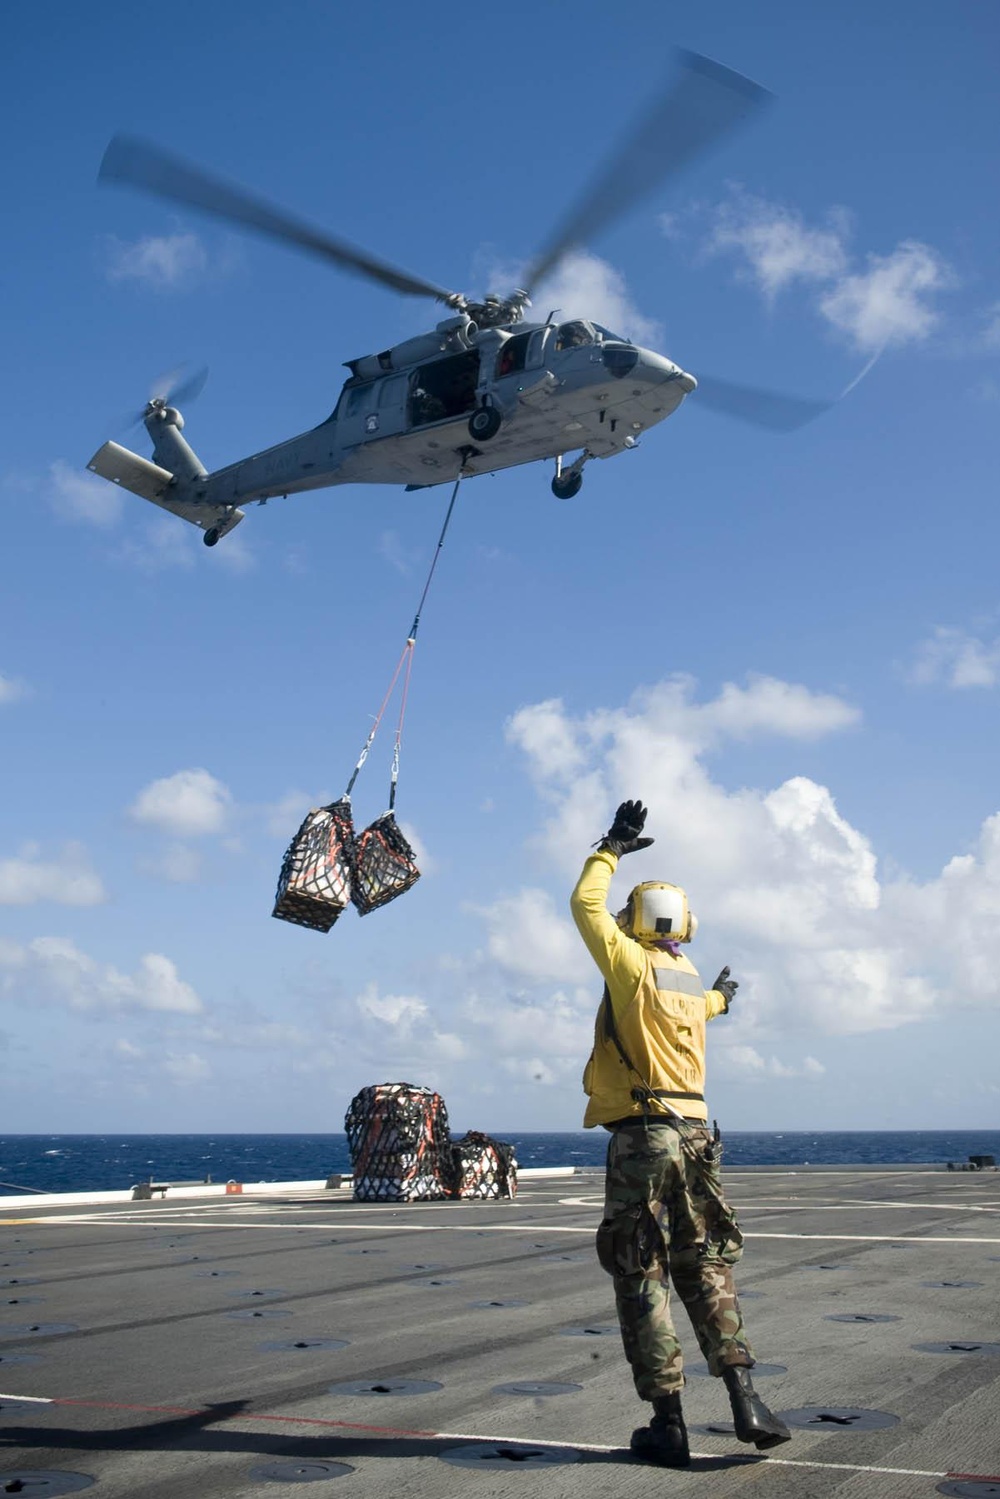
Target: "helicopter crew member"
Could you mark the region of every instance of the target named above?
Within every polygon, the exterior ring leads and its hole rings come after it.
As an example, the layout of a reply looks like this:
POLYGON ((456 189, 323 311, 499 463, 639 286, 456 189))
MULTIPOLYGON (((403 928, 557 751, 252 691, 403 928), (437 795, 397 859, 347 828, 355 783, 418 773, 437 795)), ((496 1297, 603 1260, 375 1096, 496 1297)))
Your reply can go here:
POLYGON ((589 1097, 583 1125, 609 1129, 604 1217, 597 1234, 598 1260, 614 1278, 618 1319, 638 1395, 653 1405, 651 1422, 632 1433, 631 1448, 646 1459, 669 1467, 685 1467, 691 1462, 681 1406, 682 1354, 669 1311, 669 1280, 683 1300, 711 1374, 722 1377, 728 1390, 738 1439, 764 1449, 791 1439, 789 1431, 754 1391, 749 1372, 754 1363, 731 1273, 742 1252, 742 1235, 721 1191, 719 1130, 709 1131, 704 1096, 705 1022, 728 1010, 738 986, 725 967, 708 993, 679 944, 690 942, 697 925, 681 888, 653 881, 636 886, 616 919, 606 907, 608 888, 621 856, 648 847, 654 840, 641 836, 647 813, 638 800, 620 804, 611 828, 586 862, 570 902, 574 920, 606 983, 583 1085, 589 1097))

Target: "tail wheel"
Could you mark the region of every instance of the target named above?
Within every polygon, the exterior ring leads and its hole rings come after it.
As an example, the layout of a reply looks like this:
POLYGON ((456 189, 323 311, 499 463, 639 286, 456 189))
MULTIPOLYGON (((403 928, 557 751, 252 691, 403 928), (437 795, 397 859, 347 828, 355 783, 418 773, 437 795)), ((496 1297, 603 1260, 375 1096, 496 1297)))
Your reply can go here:
POLYGON ((471 415, 468 424, 468 429, 471 437, 478 442, 483 442, 492 439, 498 432, 502 424, 502 417, 495 407, 480 406, 471 415))
POLYGON ((208 547, 214 547, 220 539, 218 528, 213 527, 206 531, 203 538, 204 544, 208 547))
POLYGON ((583 478, 582 473, 577 473, 564 477, 555 477, 551 482, 552 493, 560 500, 567 500, 577 496, 582 486, 583 478))

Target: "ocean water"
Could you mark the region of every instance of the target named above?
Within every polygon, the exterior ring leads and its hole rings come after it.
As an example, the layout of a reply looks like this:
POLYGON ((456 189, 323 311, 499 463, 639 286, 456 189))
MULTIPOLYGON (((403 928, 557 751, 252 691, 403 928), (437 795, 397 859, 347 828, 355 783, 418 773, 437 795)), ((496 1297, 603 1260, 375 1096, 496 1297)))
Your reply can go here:
MULTIPOLYGON (((140 1181, 280 1181, 321 1179, 333 1172, 349 1173, 351 1164, 345 1134, 219 1134, 206 1135, 0 1135, 0 1193, 16 1187, 53 1192, 125 1189, 140 1181)), ((964 1163, 971 1154, 991 1154, 1000 1162, 1000 1130, 965 1131, 845 1132, 730 1132, 724 1137, 727 1166, 766 1165, 794 1166, 964 1163)), ((603 1166, 608 1134, 599 1130, 556 1133, 499 1132, 512 1144, 521 1167, 566 1166, 603 1166)))

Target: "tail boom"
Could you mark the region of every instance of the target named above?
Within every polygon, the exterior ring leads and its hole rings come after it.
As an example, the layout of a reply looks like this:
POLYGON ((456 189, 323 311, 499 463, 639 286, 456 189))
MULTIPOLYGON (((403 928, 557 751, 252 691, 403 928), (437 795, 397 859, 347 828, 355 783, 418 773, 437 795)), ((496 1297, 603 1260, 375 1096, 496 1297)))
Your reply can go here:
POLYGON ((183 482, 178 484, 177 477, 167 469, 136 454, 112 441, 107 441, 87 464, 88 470, 200 528, 204 533, 213 535, 213 543, 233 529, 245 518, 244 512, 235 507, 185 497, 183 482))

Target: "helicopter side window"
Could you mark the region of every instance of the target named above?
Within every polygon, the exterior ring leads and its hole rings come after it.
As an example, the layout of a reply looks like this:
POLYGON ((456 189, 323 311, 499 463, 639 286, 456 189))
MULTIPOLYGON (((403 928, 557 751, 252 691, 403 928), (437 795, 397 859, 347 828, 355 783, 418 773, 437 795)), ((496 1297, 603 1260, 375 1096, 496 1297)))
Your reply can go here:
POLYGON ((526 361, 526 368, 533 368, 541 364, 544 344, 548 331, 547 326, 534 331, 529 335, 530 339, 526 361))
POLYGON ((404 374, 391 379, 383 380, 380 384, 378 400, 379 409, 383 410, 392 407, 398 407, 403 404, 407 379, 404 374))
POLYGON ((369 383, 354 387, 348 393, 345 407, 344 416, 349 417, 357 415, 366 409, 373 386, 369 383))
POLYGON ((573 348, 594 343, 594 337, 588 325, 580 320, 561 325, 557 332, 555 343, 555 352, 560 352, 573 348))
POLYGON ((523 370, 526 364, 529 344, 533 334, 529 332, 510 337, 503 345, 498 355, 496 369, 497 379, 523 370))

